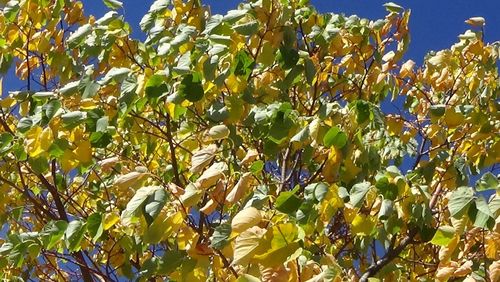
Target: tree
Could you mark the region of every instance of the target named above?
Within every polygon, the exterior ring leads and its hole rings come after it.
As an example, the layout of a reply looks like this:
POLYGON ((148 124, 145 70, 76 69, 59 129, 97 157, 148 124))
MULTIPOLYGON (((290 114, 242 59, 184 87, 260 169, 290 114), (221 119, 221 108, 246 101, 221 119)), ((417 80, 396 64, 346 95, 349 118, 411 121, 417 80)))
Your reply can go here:
POLYGON ((82 2, 66 0, 12 0, 5 3, 0 20, 0 70, 4 73, 15 67, 15 75, 26 84, 21 90, 5 93, 0 102, 0 224, 0 275, 1 279, 111 281, 122 279, 192 281, 339 281, 342 277, 365 282, 371 277, 398 280, 436 279, 442 281, 467 277, 467 281, 500 281, 500 188, 497 173, 500 159, 500 118, 498 63, 500 43, 487 44, 483 39, 484 18, 469 18, 470 27, 450 49, 429 53, 420 67, 410 60, 401 61, 410 41, 408 23, 410 11, 388 2, 386 18, 375 21, 336 14, 320 14, 304 0, 272 0, 248 1, 223 16, 213 14, 197 0, 156 0, 139 24, 147 38, 142 41, 131 37, 131 28, 115 10, 122 6, 119 0, 103 0, 111 10, 100 19, 84 16, 82 2))

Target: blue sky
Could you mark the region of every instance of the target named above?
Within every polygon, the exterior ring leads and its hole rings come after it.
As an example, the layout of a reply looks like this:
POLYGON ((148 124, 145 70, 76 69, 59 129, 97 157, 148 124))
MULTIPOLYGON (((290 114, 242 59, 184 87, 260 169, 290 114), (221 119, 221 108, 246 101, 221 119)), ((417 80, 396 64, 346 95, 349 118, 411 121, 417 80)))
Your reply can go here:
MULTIPOLYGON (((406 0, 402 1, 392 0, 397 4, 412 10, 410 25, 412 40, 406 57, 421 63, 425 54, 431 50, 439 50, 447 48, 457 41, 457 36, 470 28, 463 21, 474 16, 483 16, 486 20, 485 39, 488 43, 500 40, 500 18, 498 14, 500 10, 500 0, 406 0)), ((343 13, 347 15, 355 14, 361 17, 372 19, 383 18, 386 14, 385 8, 381 5, 391 0, 311 0, 310 2, 321 12, 343 13)), ((125 17, 134 29, 134 35, 141 35, 137 24, 149 8, 153 0, 140 1, 136 0, 123 0, 125 17)), ((224 13, 228 10, 235 9, 242 0, 201 0, 205 4, 210 5, 213 13, 224 13)), ((101 17, 107 10, 100 0, 83 0, 87 12, 101 17)))

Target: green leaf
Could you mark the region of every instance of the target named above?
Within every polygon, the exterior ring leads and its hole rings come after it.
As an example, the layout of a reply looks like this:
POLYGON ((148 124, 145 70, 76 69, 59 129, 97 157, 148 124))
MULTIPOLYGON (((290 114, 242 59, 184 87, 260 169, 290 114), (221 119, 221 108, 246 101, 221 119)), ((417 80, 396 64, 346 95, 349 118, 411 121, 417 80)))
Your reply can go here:
POLYGON ((77 47, 82 44, 84 40, 92 31, 92 26, 89 24, 85 24, 81 26, 78 29, 70 35, 67 40, 67 43, 70 48, 74 48, 77 47))
POLYGON ((204 92, 203 87, 201 81, 201 76, 198 72, 193 74, 189 74, 184 77, 181 82, 179 86, 178 91, 179 96, 188 100, 194 102, 201 100, 204 96, 204 92))
POLYGON ((159 97, 166 95, 168 91, 168 87, 166 83, 164 81, 164 76, 162 75, 152 75, 148 80, 145 86, 145 90, 146 96, 150 99, 158 98, 159 97))
POLYGON ((229 243, 229 239, 231 232, 231 225, 227 223, 225 223, 215 228, 214 234, 210 237, 211 243, 210 247, 220 250, 229 243))
POLYGON ((7 132, 4 132, 0 134, 0 153, 2 153, 6 151, 7 149, 11 147, 10 144, 13 140, 14 138, 11 134, 7 132))
POLYGON ((382 220, 386 220, 390 217, 393 212, 393 201, 388 199, 384 199, 382 202, 378 216, 379 219, 382 220))
POLYGON ((57 221, 51 221, 46 224, 43 229, 41 233, 44 248, 49 250, 51 249, 59 243, 60 243, 61 238, 63 237, 68 226, 68 222, 61 220, 57 221))
POLYGON ((163 275, 167 275, 175 271, 178 267, 182 265, 183 261, 187 259, 187 255, 184 251, 174 250, 167 250, 164 254, 160 261, 158 265, 158 274, 163 275))
POLYGON ((357 207, 361 207, 364 201, 364 199, 371 186, 371 184, 370 183, 365 181, 365 182, 355 184, 351 189, 350 192, 350 202, 353 206, 357 207))
POLYGON ((500 183, 499 179, 490 172, 486 172, 476 183, 476 190, 479 191, 491 190, 500 189, 500 183))
POLYGON ((158 189, 146 198, 144 209, 144 215, 148 224, 151 224, 158 215, 165 204, 167 199, 167 194, 165 190, 163 189, 158 189))
POLYGON ((331 127, 325 135, 323 139, 323 142, 326 147, 330 147, 333 146, 339 149, 343 148, 346 145, 347 141, 347 135, 343 132, 336 126, 332 127, 331 127))
POLYGON ((494 216, 490 209, 488 204, 485 198, 481 196, 482 197, 476 198, 474 202, 469 209, 469 218, 474 221, 474 226, 485 228, 492 228, 495 222, 494 216))
POLYGON ((64 235, 67 248, 71 251, 78 251, 81 247, 81 242, 84 236, 86 230, 86 226, 85 223, 79 220, 74 220, 69 223, 66 230, 64 235))
POLYGON ((361 124, 371 119, 371 108, 369 103, 365 101, 361 100, 358 100, 354 102, 354 104, 356 111, 357 115, 356 119, 358 124, 361 124))
POLYGON ((33 125, 33 121, 31 118, 27 117, 24 117, 20 119, 17 125, 17 129, 20 133, 24 133, 28 131, 33 125))
POLYGON ((252 58, 246 51, 242 50, 237 53, 234 59, 235 63, 233 67, 233 73, 238 76, 243 76, 246 78, 251 74, 255 65, 255 61, 252 58))
POLYGON ((320 183, 314 183, 310 184, 304 188, 305 199, 309 201, 312 200, 316 200, 314 201, 319 202, 323 200, 329 189, 328 185, 327 184, 323 182, 318 182, 320 183))
POLYGON ((458 219, 462 217, 465 213, 470 204, 474 198, 474 194, 472 188, 468 187, 459 187, 457 190, 453 191, 448 203, 448 208, 452 217, 454 217, 458 219))
POLYGON ((451 226, 440 226, 434 235, 431 241, 432 244, 442 246, 447 246, 451 240, 452 240, 455 235, 455 230, 456 229, 451 226))
POLYGON ((87 228, 88 232, 91 237, 93 242, 97 242, 97 241, 103 233, 103 225, 102 221, 103 219, 101 214, 99 213, 94 213, 87 218, 87 228))
POLYGON ((258 160, 254 162, 253 162, 249 169, 255 175, 256 175, 262 171, 264 167, 264 162, 262 160, 258 160))
POLYGON ((122 8, 123 5, 121 1, 115 0, 103 0, 104 3, 108 8, 113 9, 117 9, 122 8))
MULTIPOLYGON (((139 213, 146 202, 151 195, 155 195, 158 190, 163 190, 162 186, 147 186, 141 188, 137 190, 135 194, 132 198, 127 204, 126 209, 122 212, 121 219, 124 225, 128 225, 133 222, 133 218, 138 216, 139 213)), ((158 211, 157 209, 159 203, 155 204, 153 203, 149 208, 150 216, 154 215, 158 211)), ((154 201, 157 197, 161 202, 162 198, 161 192, 159 192, 158 196, 153 196, 149 201, 154 201)))
POLYGON ((281 192, 279 195, 276 199, 275 204, 275 206, 277 210, 290 215, 294 213, 299 209, 301 204, 302 204, 302 200, 295 195, 298 190, 299 186, 296 186, 298 187, 291 191, 281 192))
POLYGON ((280 47, 281 60, 282 60, 284 69, 289 69, 295 66, 300 58, 298 53, 297 50, 296 50, 292 48, 280 47))
POLYGON ((438 118, 444 115, 445 113, 446 106, 444 105, 431 105, 430 107, 430 111, 431 117, 438 118))
POLYGON ((77 111, 72 111, 74 112, 69 112, 62 115, 61 118, 65 127, 71 128, 75 127, 87 119, 87 112, 77 111))
POLYGON ((384 199, 394 200, 397 198, 398 194, 398 188, 396 184, 392 183, 390 183, 387 177, 383 176, 384 177, 379 178, 376 183, 375 186, 384 197, 384 199))

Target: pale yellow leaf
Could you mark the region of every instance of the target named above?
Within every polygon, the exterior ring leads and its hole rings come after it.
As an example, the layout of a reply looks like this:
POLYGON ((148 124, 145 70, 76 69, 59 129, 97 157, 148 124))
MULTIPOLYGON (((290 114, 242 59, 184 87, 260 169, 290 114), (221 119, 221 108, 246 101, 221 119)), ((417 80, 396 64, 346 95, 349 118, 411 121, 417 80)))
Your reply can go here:
POLYGON ((258 156, 258 151, 254 149, 249 149, 246 154, 241 161, 241 166, 246 165, 254 161, 258 156))
POLYGON ((206 169, 203 173, 197 180, 196 183, 200 189, 206 189, 216 184, 218 180, 224 178, 224 172, 228 169, 227 164, 222 162, 212 164, 207 170, 206 169))
POLYGON ((248 172, 243 174, 237 183, 230 192, 227 196, 227 202, 232 204, 233 203, 240 200, 246 193, 249 189, 252 183, 252 174, 248 172))
POLYGON ((200 150, 196 151, 193 155, 191 159, 191 163, 190 172, 194 173, 198 173, 202 171, 212 160, 215 156, 215 154, 217 150, 217 145, 215 144, 210 144, 210 145, 200 150))
POLYGON ((491 282, 500 282, 500 260, 496 260, 498 261, 494 261, 489 267, 489 278, 491 282))
POLYGON ((207 135, 208 140, 212 141, 224 139, 228 137, 230 133, 229 128, 225 125, 217 125, 213 127, 208 130, 207 135))
POLYGON ((235 240, 234 247, 233 260, 232 264, 237 265, 239 264, 244 265, 249 262, 249 261, 253 256, 260 242, 261 237, 262 238, 266 231, 259 227, 255 226, 241 233, 235 240))
POLYGON ((256 225, 261 221, 262 217, 260 211, 253 207, 249 207, 242 210, 234 216, 234 217, 231 223, 231 227, 233 232, 240 233, 256 225))
POLYGON ((127 189, 131 187, 132 187, 146 176, 149 174, 147 173, 146 173, 134 171, 123 175, 122 175, 115 179, 114 184, 117 188, 122 189, 127 189))
POLYGON ((480 27, 485 25, 485 19, 482 17, 472 17, 468 19, 464 22, 470 25, 480 27))
POLYGON ((466 262, 462 264, 459 268, 454 271, 453 275, 458 277, 462 277, 467 275, 472 272, 472 269, 473 263, 471 260, 467 260, 466 262))

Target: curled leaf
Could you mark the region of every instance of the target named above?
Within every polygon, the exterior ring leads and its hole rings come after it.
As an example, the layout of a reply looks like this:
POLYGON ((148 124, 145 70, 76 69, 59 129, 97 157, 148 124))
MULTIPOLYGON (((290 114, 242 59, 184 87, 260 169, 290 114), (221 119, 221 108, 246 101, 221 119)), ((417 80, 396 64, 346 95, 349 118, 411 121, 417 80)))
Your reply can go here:
POLYGON ((197 186, 201 189, 206 189, 216 184, 219 179, 224 178, 224 172, 228 169, 227 164, 222 162, 217 162, 219 163, 215 163, 211 166, 198 178, 196 182, 197 186))
POLYGON ((200 150, 196 151, 193 155, 191 159, 191 165, 190 172, 194 173, 198 173, 202 171, 212 160, 215 156, 215 154, 217 150, 217 145, 213 144, 210 144, 210 145, 200 150))
POLYGON ((230 192, 227 196, 227 202, 232 204, 241 199, 249 189, 252 181, 252 173, 248 172, 243 174, 237 183, 230 192))

